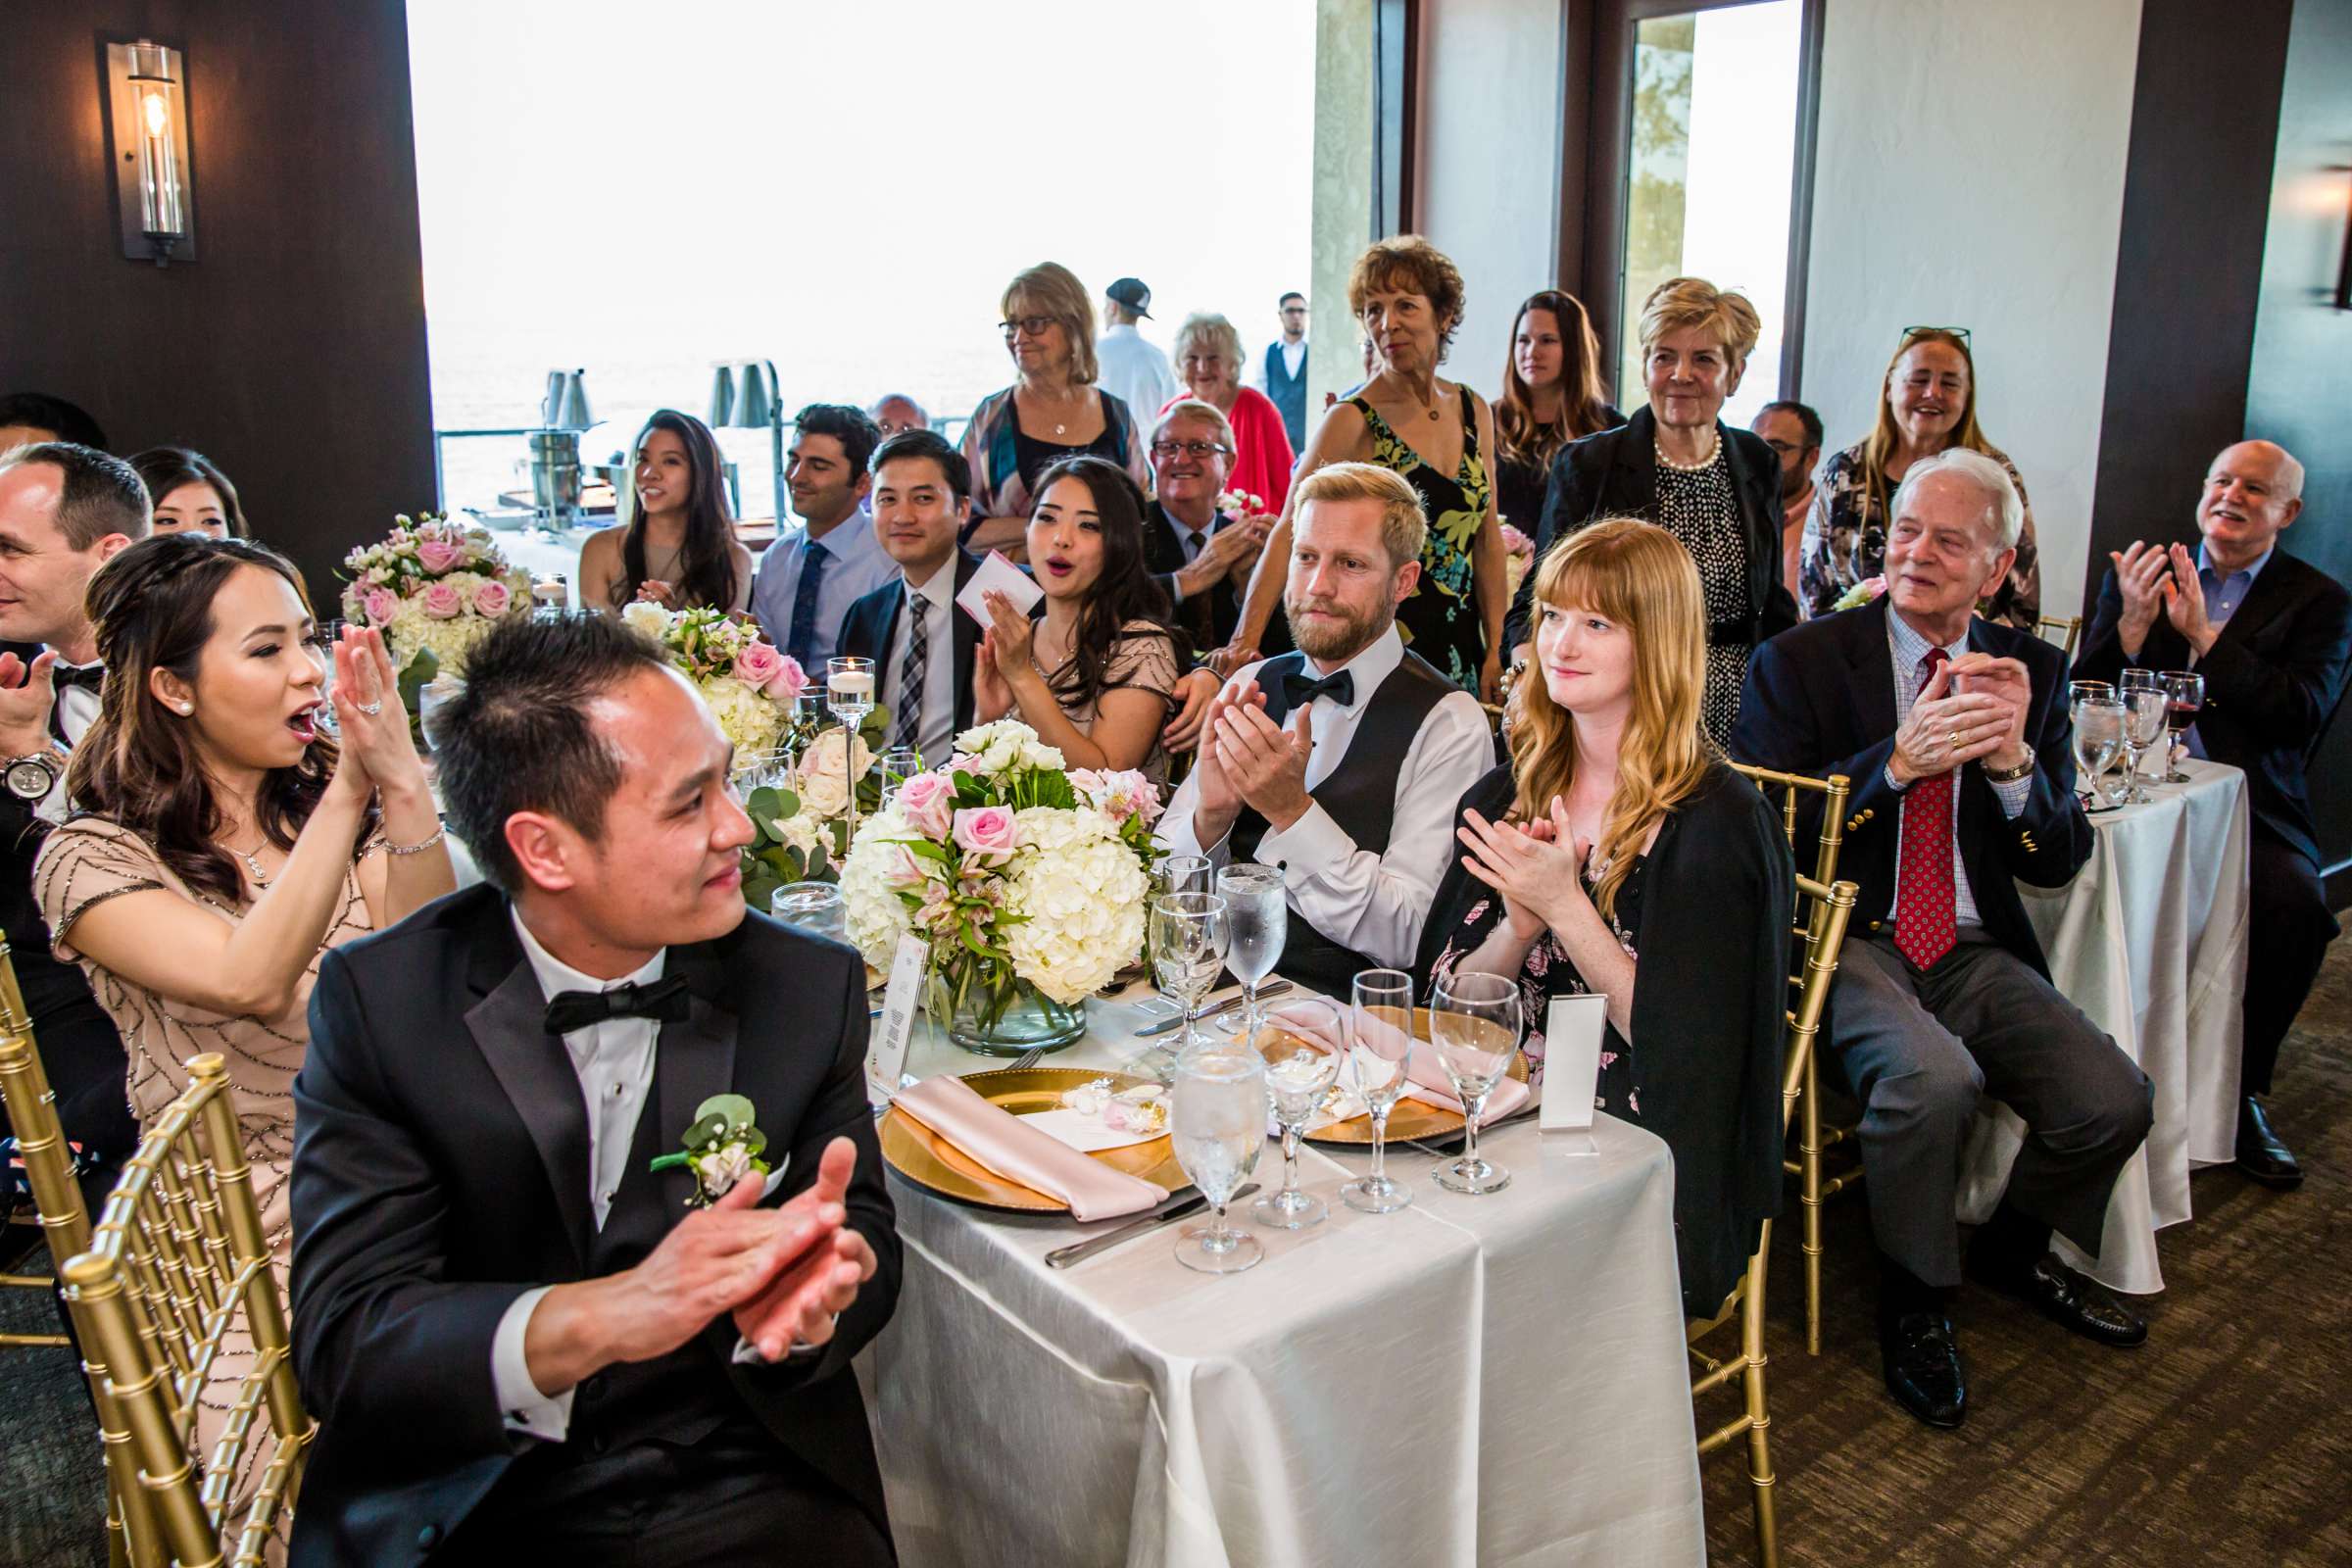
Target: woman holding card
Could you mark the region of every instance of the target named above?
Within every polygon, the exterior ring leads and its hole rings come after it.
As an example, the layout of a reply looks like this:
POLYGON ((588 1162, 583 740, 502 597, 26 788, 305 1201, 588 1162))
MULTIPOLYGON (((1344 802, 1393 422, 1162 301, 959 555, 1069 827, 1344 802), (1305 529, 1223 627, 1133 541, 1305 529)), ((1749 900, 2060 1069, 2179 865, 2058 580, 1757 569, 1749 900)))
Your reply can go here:
MULTIPOLYGON (((1660 526, 1618 517, 1571 534, 1543 561, 1535 587, 1534 671, 1513 690, 1509 760, 1465 795, 1456 819, 1462 855, 1441 883, 1422 936, 1419 967, 1434 978, 1465 969, 1518 976, 1526 1004, 1531 1080, 1542 1082, 1548 1007, 1553 997, 1599 993, 1607 998, 1594 1104, 1662 1136, 1676 1157, 1676 1232, 1687 1309, 1711 1314, 1732 1287, 1780 1199, 1782 1126, 1779 1085, 1794 868, 1784 833, 1766 799, 1719 759, 1700 728, 1707 618, 1697 570, 1680 543, 1660 526)), ((1549 1093, 1587 1092, 1555 1081, 1549 1093)))
POLYGON ((1058 461, 1042 473, 1026 536, 1028 555, 1044 596, 1042 617, 1034 621, 1002 592, 986 593, 990 623, 975 667, 975 716, 981 724, 1014 715, 1062 753, 1070 767, 1106 771, 1141 769, 1154 785, 1165 787, 1170 760, 1162 731, 1179 701, 1177 647, 1164 596, 1143 561, 1143 494, 1120 466, 1094 456, 1058 461))

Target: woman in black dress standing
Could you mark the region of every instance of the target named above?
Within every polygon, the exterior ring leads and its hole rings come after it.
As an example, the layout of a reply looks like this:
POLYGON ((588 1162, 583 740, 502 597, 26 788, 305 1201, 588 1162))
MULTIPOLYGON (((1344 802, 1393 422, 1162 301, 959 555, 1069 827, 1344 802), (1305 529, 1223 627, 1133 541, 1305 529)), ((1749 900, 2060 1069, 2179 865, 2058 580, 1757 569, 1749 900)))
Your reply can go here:
POLYGON ((1627 422, 1610 402, 1601 372, 1598 343, 1586 309, 1572 294, 1546 288, 1529 297, 1517 311, 1499 396, 1494 406, 1496 445, 1495 481, 1500 518, 1534 540, 1540 527, 1550 464, 1565 444, 1627 422))
POLYGON ((1543 1082, 1548 1004, 1557 996, 1598 993, 1608 998, 1595 1105, 1659 1134, 1674 1152, 1676 1236, 1687 1310, 1709 1314, 1720 1306, 1781 1199, 1780 1065, 1795 872, 1781 824, 1765 797, 1720 760, 1699 729, 1707 610, 1690 554, 1662 527, 1615 517, 1584 527, 1543 558, 1532 594, 1536 665, 1513 691, 1509 760, 1466 793, 1456 818, 1462 855, 1439 883, 1416 965, 1434 979, 1468 970, 1516 976, 1523 991, 1531 1082, 1543 1082))
MULTIPOLYGON (((1635 516, 1659 523, 1680 540, 1697 564, 1705 602, 1707 656, 1702 716, 1706 732, 1720 743, 1737 717, 1748 657, 1757 643, 1796 622, 1794 600, 1783 581, 1777 459, 1763 439, 1719 419, 1724 403, 1736 391, 1760 332, 1760 319, 1749 301, 1698 278, 1681 277, 1663 283, 1647 298, 1639 323, 1648 403, 1623 426, 1571 444, 1554 460, 1536 546, 1540 556, 1556 541, 1601 516, 1635 516)), ((1514 608, 1508 634, 1514 652, 1523 650, 1532 631, 1529 574, 1514 608)))

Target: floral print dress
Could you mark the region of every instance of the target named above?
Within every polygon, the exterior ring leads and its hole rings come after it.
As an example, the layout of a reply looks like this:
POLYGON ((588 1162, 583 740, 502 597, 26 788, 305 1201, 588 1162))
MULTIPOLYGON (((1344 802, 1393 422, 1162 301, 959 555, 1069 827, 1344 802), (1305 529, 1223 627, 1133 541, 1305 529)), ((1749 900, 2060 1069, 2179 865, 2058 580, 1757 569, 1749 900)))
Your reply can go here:
MULTIPOLYGON (((1829 457, 1816 478, 1813 504, 1800 539, 1798 579, 1790 586, 1806 615, 1829 614, 1847 591, 1884 574, 1886 532, 1886 509, 1895 487, 1889 484, 1885 498, 1872 492, 1861 444, 1829 457)), ((2016 557, 2005 581, 1991 599, 1978 606, 1981 615, 2036 633, 2040 612, 2036 539, 2031 505, 2021 474, 2004 454, 1989 449, 1985 453, 2003 466, 2017 490, 2024 514, 2016 557)))
POLYGON ((1485 648, 1484 631, 1472 587, 1472 544, 1491 508, 1492 484, 1477 443, 1474 405, 1468 388, 1460 388, 1459 395, 1463 426, 1463 453, 1455 473, 1449 476, 1433 467, 1389 425, 1367 399, 1359 395, 1348 401, 1364 417, 1374 443, 1374 462, 1405 478, 1420 497, 1429 525, 1421 559, 1421 577, 1415 592, 1398 608, 1397 624, 1407 646, 1454 684, 1477 695, 1485 648))

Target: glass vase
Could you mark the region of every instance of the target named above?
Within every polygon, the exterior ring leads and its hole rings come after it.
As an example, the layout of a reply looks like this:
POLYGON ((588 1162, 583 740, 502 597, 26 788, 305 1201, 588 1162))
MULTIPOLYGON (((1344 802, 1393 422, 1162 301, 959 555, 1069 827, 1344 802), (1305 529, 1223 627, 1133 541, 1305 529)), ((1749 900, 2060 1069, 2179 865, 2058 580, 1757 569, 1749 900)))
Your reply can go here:
POLYGON ((991 1056, 1017 1057, 1034 1051, 1053 1053, 1077 1043, 1085 1031, 1084 1003, 1063 1005, 1005 968, 990 965, 995 972, 968 975, 960 986, 942 976, 934 981, 932 1016, 945 1021, 952 1044, 968 1052, 991 1056))

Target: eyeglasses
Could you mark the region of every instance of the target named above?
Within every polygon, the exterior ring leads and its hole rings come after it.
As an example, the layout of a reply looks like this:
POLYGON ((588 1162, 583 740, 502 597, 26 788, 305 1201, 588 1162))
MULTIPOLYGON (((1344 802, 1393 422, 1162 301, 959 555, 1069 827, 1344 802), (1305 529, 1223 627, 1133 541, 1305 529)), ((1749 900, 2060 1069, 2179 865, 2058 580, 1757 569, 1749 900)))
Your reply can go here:
POLYGON ((1307 308, 1303 306, 1298 307, 1283 307, 1280 313, 1286 316, 1296 315, 1302 316, 1307 315, 1307 308))
POLYGON ((999 326, 1003 335, 1009 338, 1021 333, 1031 337, 1042 337, 1056 321, 1055 318, 1042 315, 1025 317, 1000 321, 999 326))
POLYGON ((1971 343, 1971 330, 1963 326, 1937 325, 1912 325, 1903 329, 1902 339, 1906 344, 1921 336, 1929 334, 1941 334, 1956 338, 1964 347, 1971 343))
POLYGON ((1154 441, 1149 448, 1152 458, 1162 461, 1171 460, 1181 454, 1202 461, 1212 454, 1230 453, 1230 449, 1221 444, 1207 441, 1195 440, 1190 442, 1154 441))

